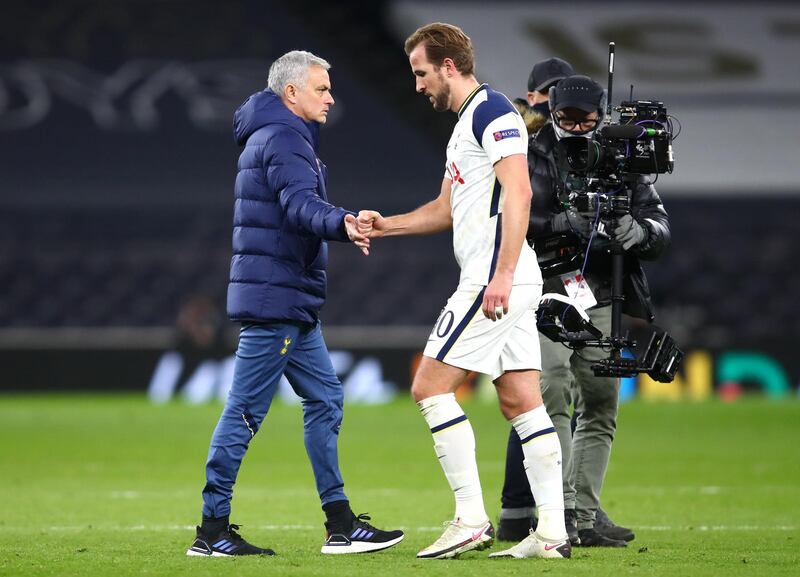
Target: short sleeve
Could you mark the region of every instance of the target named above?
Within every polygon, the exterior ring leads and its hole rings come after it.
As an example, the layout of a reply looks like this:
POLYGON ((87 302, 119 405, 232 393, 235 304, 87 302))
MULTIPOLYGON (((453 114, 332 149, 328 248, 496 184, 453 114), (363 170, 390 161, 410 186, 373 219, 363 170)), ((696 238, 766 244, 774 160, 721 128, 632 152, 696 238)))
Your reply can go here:
POLYGON ((473 116, 473 133, 476 140, 482 147, 493 164, 505 157, 517 154, 527 154, 528 146, 528 137, 526 128, 523 120, 506 98, 489 98, 477 107, 473 116))

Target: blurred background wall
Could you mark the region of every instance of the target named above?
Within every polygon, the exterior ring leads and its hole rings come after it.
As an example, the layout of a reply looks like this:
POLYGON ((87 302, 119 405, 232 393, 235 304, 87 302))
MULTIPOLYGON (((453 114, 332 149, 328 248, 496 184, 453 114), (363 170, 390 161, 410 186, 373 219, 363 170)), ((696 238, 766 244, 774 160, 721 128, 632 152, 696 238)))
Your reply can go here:
MULTIPOLYGON (((536 61, 556 54, 605 84, 608 41, 618 46, 613 103, 629 97, 662 100, 683 127, 675 144, 676 172, 661 176, 656 185, 672 218, 673 245, 669 255, 647 267, 660 323, 688 354, 680 379, 671 385, 630 381, 628 394, 673 398, 758 391, 778 397, 797 395, 800 361, 792 349, 800 336, 800 279, 794 232, 800 209, 800 153, 795 120, 800 117, 800 10, 795 3, 751 2, 671 3, 667 6, 622 2, 597 3, 429 1, 317 2, 125 0, 39 0, 0 7, 0 391, 142 389, 154 386, 162 400, 181 391, 198 401, 223 393, 236 329, 224 317, 232 215, 232 187, 238 153, 231 134, 231 114, 248 95, 264 87, 270 61, 291 49, 308 49, 329 60, 336 105, 322 134, 320 155, 329 168, 331 201, 351 209, 372 208, 387 213, 409 210, 437 196, 443 172, 444 150, 455 116, 435 113, 415 90, 401 42, 417 26, 437 19, 460 25, 472 38, 477 50, 477 77, 512 97, 525 95, 528 72, 536 61)), ((321 317, 343 379, 351 378, 351 399, 380 400, 407 386, 415 358, 458 276, 448 235, 378 242, 366 260, 351 246, 332 246, 329 273, 329 299, 321 317)))

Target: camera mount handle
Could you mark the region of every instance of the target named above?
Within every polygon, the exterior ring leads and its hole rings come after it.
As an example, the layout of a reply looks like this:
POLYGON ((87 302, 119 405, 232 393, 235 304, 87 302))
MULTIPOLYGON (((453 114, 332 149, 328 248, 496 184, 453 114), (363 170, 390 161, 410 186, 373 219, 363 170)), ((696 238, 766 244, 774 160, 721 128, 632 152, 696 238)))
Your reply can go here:
MULTIPOLYGON (((624 271, 624 251, 621 244, 614 238, 611 243, 612 265, 612 289, 611 293, 612 319, 611 332, 609 339, 612 347, 610 358, 611 362, 619 362, 626 343, 622 337, 622 310, 624 299, 623 287, 624 271)), ((605 118, 605 123, 610 125, 611 121, 613 96, 613 80, 615 61, 615 42, 611 41, 609 45, 607 97, 607 106, 605 118)), ((615 209, 613 216, 612 226, 616 228, 619 215, 615 209)), ((625 187, 621 187, 621 193, 627 195, 625 187)))
MULTIPOLYGON (((617 360, 621 358, 621 352, 625 345, 622 335, 622 309, 625 298, 623 290, 624 270, 624 251, 620 243, 614 238, 611 243, 612 269, 611 306, 612 307, 610 340, 612 345, 611 358, 617 360)), ((614 213, 613 225, 616 229, 618 215, 614 213)))

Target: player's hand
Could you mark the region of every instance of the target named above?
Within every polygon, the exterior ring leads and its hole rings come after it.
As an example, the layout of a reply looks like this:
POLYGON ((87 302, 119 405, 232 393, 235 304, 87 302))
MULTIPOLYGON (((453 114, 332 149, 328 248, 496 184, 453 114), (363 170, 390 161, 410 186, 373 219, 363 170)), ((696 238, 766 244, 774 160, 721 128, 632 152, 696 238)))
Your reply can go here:
POLYGON ((385 234, 385 219, 378 211, 363 210, 360 211, 357 219, 358 231, 367 238, 379 238, 385 234))
POLYGON ((356 217, 351 214, 346 214, 344 218, 345 229, 350 240, 361 250, 364 255, 369 255, 370 241, 363 233, 359 232, 358 223, 356 217))
POLYGON ((493 321, 500 320, 509 310, 509 297, 511 292, 513 281, 513 274, 495 272, 495 273, 485 291, 482 306, 482 310, 485 317, 493 321))

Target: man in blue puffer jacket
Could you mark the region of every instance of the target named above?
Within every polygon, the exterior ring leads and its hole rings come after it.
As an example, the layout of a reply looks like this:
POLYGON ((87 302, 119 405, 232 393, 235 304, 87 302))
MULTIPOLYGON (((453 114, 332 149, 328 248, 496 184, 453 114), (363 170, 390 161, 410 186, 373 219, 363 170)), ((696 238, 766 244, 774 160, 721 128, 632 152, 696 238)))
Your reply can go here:
POLYGON ((245 452, 267 413, 281 377, 284 373, 297 394, 303 399, 305 444, 326 518, 327 537, 321 553, 354 553, 382 550, 403 540, 402 531, 383 531, 370 525, 366 515, 354 516, 344 492, 338 462, 337 441, 342 418, 343 389, 332 366, 317 318, 326 294, 327 240, 352 241, 367 255, 370 241, 357 232, 355 215, 328 202, 326 191, 326 169, 316 154, 319 125, 325 123, 332 100, 327 61, 303 51, 292 51, 277 59, 269 69, 268 89, 251 95, 233 116, 236 142, 244 148, 239 159, 235 190, 233 249, 228 296, 229 318, 242 323, 231 391, 212 438, 206 466, 206 483, 203 493, 203 520, 187 556, 272 555, 274 551, 254 546, 243 539, 229 521, 232 490, 245 452))

